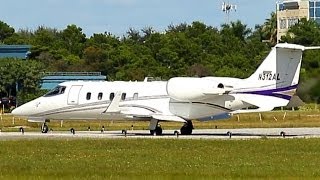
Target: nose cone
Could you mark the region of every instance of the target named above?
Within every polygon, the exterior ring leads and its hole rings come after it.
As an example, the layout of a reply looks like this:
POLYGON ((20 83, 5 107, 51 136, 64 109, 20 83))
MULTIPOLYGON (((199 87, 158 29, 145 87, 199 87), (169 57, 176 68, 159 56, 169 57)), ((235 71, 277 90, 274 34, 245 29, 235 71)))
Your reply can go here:
POLYGON ((15 108, 11 113, 12 115, 17 116, 21 116, 26 115, 26 113, 23 107, 24 106, 22 106, 15 108))
POLYGON ((33 115, 31 114, 35 112, 34 106, 32 106, 32 103, 28 102, 30 103, 27 103, 16 108, 11 112, 12 115, 17 116, 28 116, 33 115))

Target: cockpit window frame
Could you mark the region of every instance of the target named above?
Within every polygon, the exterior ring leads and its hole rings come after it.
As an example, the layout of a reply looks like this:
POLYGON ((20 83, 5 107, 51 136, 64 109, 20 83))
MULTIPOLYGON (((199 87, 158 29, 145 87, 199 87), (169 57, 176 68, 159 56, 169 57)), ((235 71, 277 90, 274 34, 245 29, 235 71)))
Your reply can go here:
POLYGON ((57 86, 49 91, 49 92, 44 95, 43 97, 50 97, 60 95, 65 93, 66 87, 67 86, 63 86, 59 85, 57 86))

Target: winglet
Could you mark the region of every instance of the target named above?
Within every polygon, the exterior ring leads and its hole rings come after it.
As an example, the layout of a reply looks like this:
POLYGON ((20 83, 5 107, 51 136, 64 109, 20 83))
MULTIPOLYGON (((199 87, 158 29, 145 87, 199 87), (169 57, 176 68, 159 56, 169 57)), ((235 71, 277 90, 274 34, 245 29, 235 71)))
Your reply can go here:
POLYGON ((103 113, 119 113, 121 111, 119 107, 119 105, 121 98, 122 92, 118 91, 115 95, 115 96, 108 107, 103 113))

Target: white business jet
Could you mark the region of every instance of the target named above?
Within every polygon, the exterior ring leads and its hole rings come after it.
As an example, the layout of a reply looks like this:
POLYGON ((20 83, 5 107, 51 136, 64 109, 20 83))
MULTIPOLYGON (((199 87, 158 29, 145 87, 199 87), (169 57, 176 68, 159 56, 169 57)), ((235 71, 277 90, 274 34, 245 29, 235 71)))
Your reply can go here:
POLYGON ((202 121, 216 120, 228 118, 234 114, 240 113, 269 111, 277 107, 286 106, 295 93, 298 83, 303 50, 311 49, 319 49, 320 47, 306 47, 299 45, 285 43, 276 45, 255 72, 248 79, 242 79, 223 77, 205 77, 201 78, 189 77, 175 77, 167 81, 121 82, 123 81, 109 82, 71 81, 62 83, 43 96, 29 102, 13 110, 12 114, 16 116, 26 116, 29 121, 38 122, 44 122, 42 128, 42 132, 46 133, 48 131, 47 120, 105 120, 110 120, 133 119, 137 120, 150 121, 149 129, 152 134, 162 135, 162 129, 158 124, 159 121, 171 121, 184 123, 180 131, 181 134, 188 135, 192 133, 193 125, 191 120, 196 119, 202 121), (253 106, 257 107, 254 109, 247 109, 253 106))

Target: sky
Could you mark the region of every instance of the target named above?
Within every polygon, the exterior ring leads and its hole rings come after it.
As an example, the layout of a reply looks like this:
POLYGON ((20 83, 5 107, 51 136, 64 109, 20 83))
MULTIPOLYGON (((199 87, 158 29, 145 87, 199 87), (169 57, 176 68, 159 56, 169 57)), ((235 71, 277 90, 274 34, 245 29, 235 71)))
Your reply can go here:
MULTIPOLYGON (((17 30, 22 29, 29 29, 34 30, 41 25, 61 30, 65 29, 67 25, 74 24, 82 28, 84 33, 89 37, 94 33, 98 33, 109 32, 115 35, 120 36, 124 34, 131 28, 139 30, 145 27, 152 27, 157 31, 163 31, 170 25, 176 25, 182 23, 190 23, 194 21, 199 21, 211 26, 218 27, 227 21, 227 15, 222 12, 221 8, 223 0, 0 0, 0 20, 5 22, 17 30)), ((230 13, 230 21, 240 20, 251 28, 258 24, 263 24, 266 18, 270 18, 270 13, 275 10, 275 6, 276 0, 224 0, 237 5, 237 11, 230 13)))

